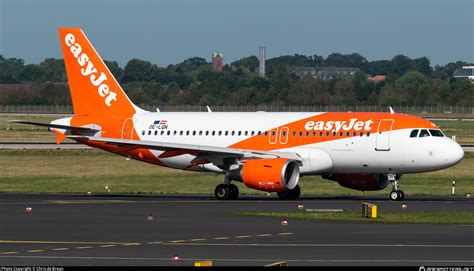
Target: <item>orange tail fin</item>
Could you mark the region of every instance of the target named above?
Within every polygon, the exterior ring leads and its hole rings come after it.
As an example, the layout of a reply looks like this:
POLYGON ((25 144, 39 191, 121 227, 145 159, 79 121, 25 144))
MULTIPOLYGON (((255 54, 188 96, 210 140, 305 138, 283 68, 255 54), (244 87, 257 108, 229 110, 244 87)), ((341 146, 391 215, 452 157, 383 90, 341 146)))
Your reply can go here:
POLYGON ((93 115, 100 116, 104 115, 123 116, 131 116, 138 111, 143 111, 133 104, 122 89, 81 29, 77 28, 59 28, 60 37, 73 105, 75 115, 93 115))

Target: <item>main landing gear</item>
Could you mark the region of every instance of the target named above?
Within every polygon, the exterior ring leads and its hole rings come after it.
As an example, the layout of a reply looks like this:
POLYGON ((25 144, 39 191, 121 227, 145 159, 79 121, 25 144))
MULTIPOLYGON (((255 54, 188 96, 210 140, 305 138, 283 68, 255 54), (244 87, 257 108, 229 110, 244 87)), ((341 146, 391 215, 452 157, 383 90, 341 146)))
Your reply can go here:
POLYGON ((405 196, 404 192, 401 190, 399 190, 399 186, 398 184, 399 178, 400 177, 394 174, 388 174, 388 178, 392 184, 392 190, 390 193, 390 199, 393 201, 399 201, 404 200, 405 196))
POLYGON ((278 197, 283 200, 292 200, 297 199, 300 197, 301 191, 299 185, 295 185, 297 186, 293 189, 287 189, 286 191, 277 193, 278 197))
POLYGON ((239 195, 239 191, 237 186, 233 184, 229 183, 230 184, 222 183, 224 184, 219 184, 215 189, 215 195, 218 200, 233 200, 237 199, 239 195))

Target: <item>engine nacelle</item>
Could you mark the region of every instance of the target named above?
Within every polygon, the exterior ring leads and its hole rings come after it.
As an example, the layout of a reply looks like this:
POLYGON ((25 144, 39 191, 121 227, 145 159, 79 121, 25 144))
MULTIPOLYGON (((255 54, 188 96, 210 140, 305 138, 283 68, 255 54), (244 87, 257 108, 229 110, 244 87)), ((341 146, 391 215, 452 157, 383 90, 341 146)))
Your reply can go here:
POLYGON ((289 189, 295 188, 298 183, 300 175, 299 167, 296 161, 283 158, 274 158, 272 159, 260 159, 244 160, 243 165, 236 169, 230 170, 227 173, 227 177, 233 180, 242 181, 247 187, 263 191, 272 192, 283 192, 289 189))
POLYGON ((341 186, 357 190, 364 191, 372 191, 381 190, 385 188, 390 182, 387 175, 383 174, 334 174, 330 176, 324 176, 323 178, 329 179, 338 182, 341 186))

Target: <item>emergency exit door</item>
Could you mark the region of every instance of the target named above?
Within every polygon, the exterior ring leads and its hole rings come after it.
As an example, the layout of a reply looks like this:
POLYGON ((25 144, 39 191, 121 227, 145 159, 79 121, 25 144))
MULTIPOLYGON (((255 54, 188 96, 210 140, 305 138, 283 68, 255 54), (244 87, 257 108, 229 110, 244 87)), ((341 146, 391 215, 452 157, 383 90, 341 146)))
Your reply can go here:
POLYGON ((376 135, 376 146, 375 150, 378 151, 390 151, 390 136, 394 120, 392 119, 381 119, 379 123, 376 135))

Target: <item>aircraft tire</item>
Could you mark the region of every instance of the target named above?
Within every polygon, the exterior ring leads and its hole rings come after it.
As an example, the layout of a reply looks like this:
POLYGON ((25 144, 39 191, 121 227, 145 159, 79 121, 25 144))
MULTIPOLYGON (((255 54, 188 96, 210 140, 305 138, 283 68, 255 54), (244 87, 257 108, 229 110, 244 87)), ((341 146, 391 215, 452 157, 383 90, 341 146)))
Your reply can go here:
POLYGON ((215 191, 215 195, 218 200, 226 200, 229 198, 230 194, 230 190, 229 185, 224 184, 220 184, 216 186, 215 191))

